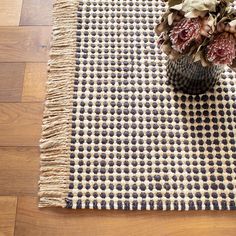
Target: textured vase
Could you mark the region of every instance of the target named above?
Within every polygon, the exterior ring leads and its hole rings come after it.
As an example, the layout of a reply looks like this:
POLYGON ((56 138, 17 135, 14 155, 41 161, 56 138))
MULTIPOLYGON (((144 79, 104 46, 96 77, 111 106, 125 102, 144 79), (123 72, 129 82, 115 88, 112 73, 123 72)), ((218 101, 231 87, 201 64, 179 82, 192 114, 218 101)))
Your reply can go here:
POLYGON ((204 93, 213 87, 219 78, 223 70, 223 67, 217 66, 203 67, 200 62, 193 62, 190 57, 185 56, 177 60, 167 60, 167 74, 169 81, 176 89, 188 94, 196 95, 197 94, 202 94, 204 93))

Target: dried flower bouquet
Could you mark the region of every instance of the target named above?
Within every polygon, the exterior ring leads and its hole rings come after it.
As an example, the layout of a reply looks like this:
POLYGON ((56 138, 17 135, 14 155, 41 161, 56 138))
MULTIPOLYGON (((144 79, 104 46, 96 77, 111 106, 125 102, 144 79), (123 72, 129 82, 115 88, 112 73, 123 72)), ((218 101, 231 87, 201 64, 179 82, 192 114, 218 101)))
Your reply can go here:
POLYGON ((163 16, 156 28, 156 32, 159 36, 158 43, 164 52, 168 55, 170 59, 178 59, 184 55, 191 56, 194 62, 201 61, 202 66, 223 65, 228 65, 232 67, 236 67, 235 49, 236 39, 236 10, 231 6, 232 0, 168 0, 168 10, 163 16))

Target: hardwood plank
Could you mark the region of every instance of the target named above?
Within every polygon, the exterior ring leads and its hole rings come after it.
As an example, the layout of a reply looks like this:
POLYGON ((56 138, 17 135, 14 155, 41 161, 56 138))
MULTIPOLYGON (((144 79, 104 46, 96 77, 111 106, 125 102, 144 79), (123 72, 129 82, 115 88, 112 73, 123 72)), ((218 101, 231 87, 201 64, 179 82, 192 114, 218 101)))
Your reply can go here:
POLYGON ((0 26, 18 26, 20 21, 21 11, 22 4, 22 0, 10 0, 12 1, 6 0, 1 0, 0 9, 0 26))
POLYGON ((37 184, 39 176, 39 148, 35 147, 0 147, 0 195, 8 195, 6 196, 15 195, 32 195, 37 196, 38 184, 37 184))
POLYGON ((142 235, 149 236, 158 235, 185 236, 207 236, 211 235, 218 236, 223 235, 234 236, 236 231, 236 212, 209 212, 205 211, 181 212, 168 212, 140 211, 133 212, 129 211, 109 211, 87 210, 79 210, 75 211, 71 210, 50 208, 46 209, 37 209, 37 198, 27 197, 19 197, 16 222, 16 236, 32 235, 36 236, 40 235, 49 236, 53 235, 62 236, 70 235, 97 236, 121 236, 119 235, 136 236, 142 235))
POLYGON ((13 236, 14 234, 15 219, 16 213, 17 199, 16 197, 4 196, 0 196, 0 236, 13 236))
POLYGON ((21 16, 20 25, 51 25, 52 16, 53 0, 24 0, 23 3, 22 11, 21 16))
POLYGON ((48 58, 49 40, 50 39, 51 27, 47 26, 36 26, 32 27, 30 26, 28 27, 4 27, 0 28, 0 52, 1 50, 0 58, 0 62, 47 62, 48 58))
POLYGON ((25 64, 23 63, 0 63, 0 102, 17 102, 21 101, 22 92, 23 86, 24 76, 25 64))
POLYGON ((41 122, 43 109, 43 105, 39 103, 0 103, 0 146, 38 146, 41 130, 41 122))
POLYGON ((40 102, 44 101, 45 97, 46 84, 47 76, 47 64, 45 63, 27 63, 26 66, 24 82, 22 97, 22 101, 25 102, 40 102))

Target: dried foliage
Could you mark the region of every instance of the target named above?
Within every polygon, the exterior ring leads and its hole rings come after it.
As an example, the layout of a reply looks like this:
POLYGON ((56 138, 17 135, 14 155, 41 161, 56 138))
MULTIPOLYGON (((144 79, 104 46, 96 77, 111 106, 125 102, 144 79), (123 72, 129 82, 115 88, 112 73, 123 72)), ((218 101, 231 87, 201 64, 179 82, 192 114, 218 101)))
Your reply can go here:
POLYGON ((228 65, 232 67, 236 66, 235 52, 236 36, 236 10, 231 6, 232 0, 168 0, 168 10, 162 17, 160 22, 156 27, 156 32, 159 36, 158 43, 164 52, 172 59, 176 59, 184 55, 187 55, 192 57, 194 61, 201 61, 203 66, 210 66, 214 64, 224 65, 228 65))

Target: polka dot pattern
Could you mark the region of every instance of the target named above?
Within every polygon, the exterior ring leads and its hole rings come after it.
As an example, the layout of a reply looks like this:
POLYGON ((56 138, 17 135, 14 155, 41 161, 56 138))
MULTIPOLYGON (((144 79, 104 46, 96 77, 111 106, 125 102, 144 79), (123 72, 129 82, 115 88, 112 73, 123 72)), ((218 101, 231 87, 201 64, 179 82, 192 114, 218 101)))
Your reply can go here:
POLYGON ((68 187, 69 191, 66 201, 69 208, 148 210, 192 210, 235 209, 236 181, 236 149, 235 142, 236 126, 235 75, 229 68, 223 73, 215 88, 203 95, 192 96, 178 92, 169 85, 166 75, 166 56, 157 48, 154 28, 160 15, 165 11, 165 3, 159 0, 130 0, 108 1, 86 0, 81 2, 78 10, 77 51, 76 56, 77 64, 74 88, 70 164, 70 183, 68 187))

